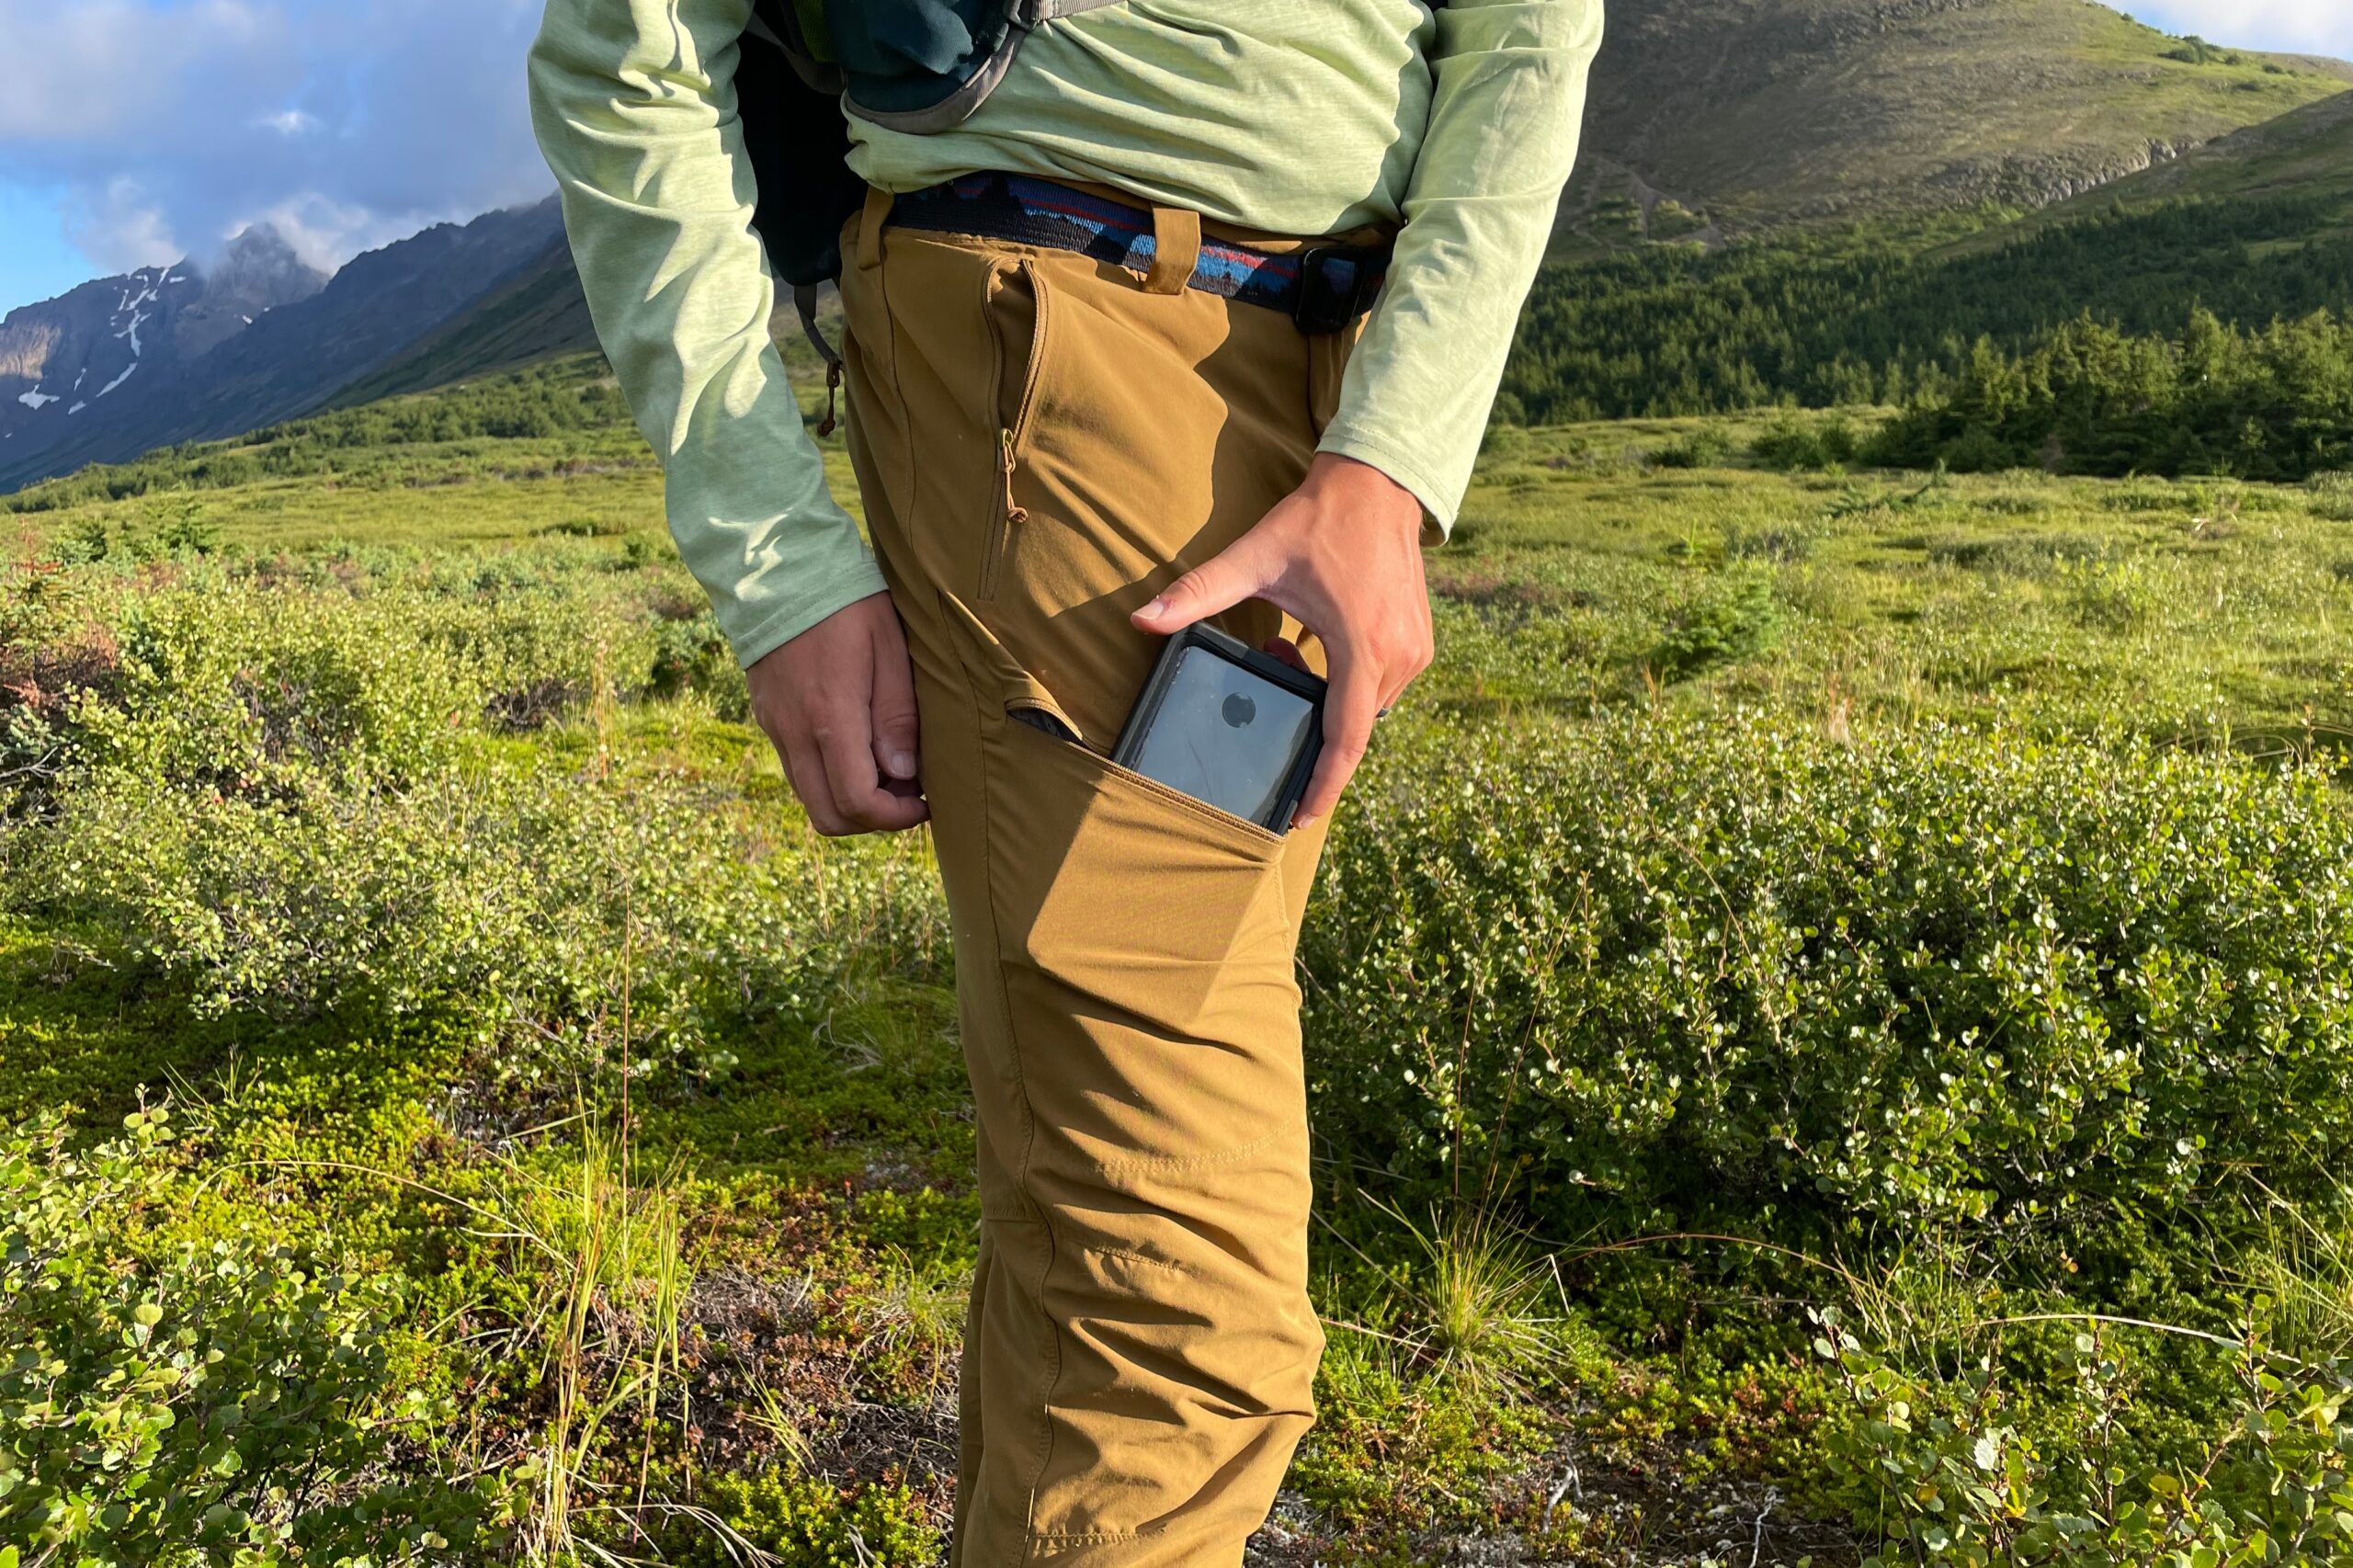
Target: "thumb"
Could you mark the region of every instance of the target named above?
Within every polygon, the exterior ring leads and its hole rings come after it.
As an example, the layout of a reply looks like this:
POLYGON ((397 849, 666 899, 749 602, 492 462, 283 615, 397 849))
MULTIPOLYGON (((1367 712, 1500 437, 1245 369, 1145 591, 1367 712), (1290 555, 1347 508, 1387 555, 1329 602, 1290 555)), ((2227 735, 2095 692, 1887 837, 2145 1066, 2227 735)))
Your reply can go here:
POLYGON ((1269 585, 1247 537, 1217 556, 1183 574, 1151 603, 1134 613, 1131 619, 1140 629, 1167 636, 1251 597, 1269 585))
POLYGON ((872 737, 876 762, 885 778, 904 782, 914 780, 917 775, 918 718, 910 658, 894 616, 875 638, 871 709, 872 737))

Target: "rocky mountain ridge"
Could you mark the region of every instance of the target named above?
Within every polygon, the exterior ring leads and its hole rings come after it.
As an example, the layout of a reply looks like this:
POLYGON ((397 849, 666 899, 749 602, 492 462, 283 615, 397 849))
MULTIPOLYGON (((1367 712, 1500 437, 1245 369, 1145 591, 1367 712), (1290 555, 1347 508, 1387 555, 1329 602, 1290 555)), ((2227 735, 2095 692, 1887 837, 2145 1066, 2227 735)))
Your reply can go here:
POLYGON ((344 388, 391 364, 548 251, 562 233, 554 199, 529 208, 487 214, 466 224, 442 224, 352 260, 331 278, 302 265, 274 232, 247 231, 208 272, 184 263, 84 285, 59 299, 13 312, 0 324, 0 494, 90 462, 122 460, 159 446, 236 434, 321 407, 344 388))

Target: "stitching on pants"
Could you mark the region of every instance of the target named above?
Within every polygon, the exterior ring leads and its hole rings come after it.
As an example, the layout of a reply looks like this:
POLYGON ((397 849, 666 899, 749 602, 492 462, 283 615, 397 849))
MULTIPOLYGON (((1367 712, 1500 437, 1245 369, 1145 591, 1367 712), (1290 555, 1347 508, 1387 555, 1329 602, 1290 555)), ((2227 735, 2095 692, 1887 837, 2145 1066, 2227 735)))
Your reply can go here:
POLYGON ((1096 1167, 1097 1175, 1108 1176, 1138 1170, 1168 1171, 1208 1168, 1233 1162, 1256 1153, 1296 1131, 1299 1124, 1290 1124, 1235 1148, 1200 1155, 1141 1155, 1101 1164, 1096 1167))
POLYGON ((969 669, 964 676, 968 699, 965 715, 973 727, 981 793, 980 829, 983 869, 991 914, 991 952, 995 998, 1011 1061, 1022 1120, 1022 1147, 1013 1169, 1015 1188, 1034 1211, 1044 1238, 1040 1250, 1042 1260, 1029 1292, 1047 1332, 1051 1353, 1043 1400, 1036 1413, 1043 1430, 1043 1440, 1036 1445, 1037 1459, 1025 1484, 1024 1524, 1035 1517, 1037 1491, 1050 1465, 1054 1436, 1051 1410, 1063 1360, 1063 1329, 1044 1308, 1045 1285, 1054 1265, 1060 1239, 1049 1208, 1036 1200, 1029 1187, 1029 1169, 1036 1144, 1036 1114, 1029 1096, 1019 1039, 1005 982, 999 934, 996 867, 989 835, 990 804, 994 792, 988 749, 981 731, 983 711, 969 669))
POLYGON ((899 313, 892 301, 891 289, 892 269, 888 264, 890 246, 882 236, 877 235, 876 284, 889 347, 888 381, 896 410, 902 445, 906 449, 904 481, 897 509, 904 528, 911 533, 915 526, 917 477, 916 452, 919 444, 912 437, 909 411, 899 374, 902 348, 899 313))
POLYGON ((1091 1256, 1122 1261, 1190 1277, 1192 1271, 1181 1263, 1167 1259, 1154 1257, 1127 1249, 1113 1247, 1080 1247, 1080 1251, 1091 1256))

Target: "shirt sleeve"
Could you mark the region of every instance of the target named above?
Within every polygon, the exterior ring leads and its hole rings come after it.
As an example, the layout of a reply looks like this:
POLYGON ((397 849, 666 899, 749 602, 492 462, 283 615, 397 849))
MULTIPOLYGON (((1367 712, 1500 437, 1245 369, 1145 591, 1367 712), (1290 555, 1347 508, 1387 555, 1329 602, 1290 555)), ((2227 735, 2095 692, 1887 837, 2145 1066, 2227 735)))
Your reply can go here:
POLYGON ((1404 202, 1404 223, 1386 283, 1345 373, 1340 406, 1319 448, 1375 465, 1415 495, 1440 528, 1449 528, 1467 485, 1522 307, 1551 236, 1559 199, 1577 153, 1587 72, 1601 38, 1602 0, 1457 0, 1438 11, 1431 115, 1404 202))
POLYGON ((738 658, 747 665, 840 608, 885 586, 851 519, 826 490, 823 463, 767 331, 776 290, 751 222, 755 190, 737 118, 732 80, 751 0, 549 0, 529 67, 535 131, 559 185, 567 231, 596 330, 638 424, 665 466, 666 519, 686 564, 705 589, 738 658))

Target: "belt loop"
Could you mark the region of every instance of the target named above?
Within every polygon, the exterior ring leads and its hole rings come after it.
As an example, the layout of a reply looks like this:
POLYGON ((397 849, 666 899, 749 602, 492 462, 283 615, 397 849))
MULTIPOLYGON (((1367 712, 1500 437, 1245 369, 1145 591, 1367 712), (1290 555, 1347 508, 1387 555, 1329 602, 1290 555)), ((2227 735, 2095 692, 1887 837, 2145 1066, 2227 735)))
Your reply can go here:
POLYGON ((858 267, 862 270, 877 267, 881 262, 882 229, 891 213, 895 198, 892 194, 879 187, 870 187, 861 213, 858 235, 858 267))
POLYGON ((1181 293, 1188 285, 1199 263, 1201 242, 1200 217, 1191 210, 1154 206, 1153 212, 1155 255, 1143 286, 1148 293, 1172 295, 1181 293))

